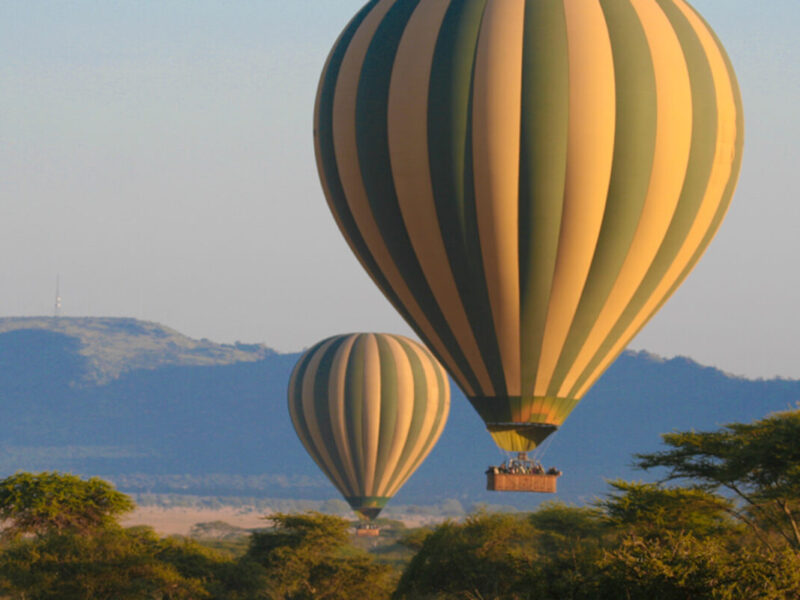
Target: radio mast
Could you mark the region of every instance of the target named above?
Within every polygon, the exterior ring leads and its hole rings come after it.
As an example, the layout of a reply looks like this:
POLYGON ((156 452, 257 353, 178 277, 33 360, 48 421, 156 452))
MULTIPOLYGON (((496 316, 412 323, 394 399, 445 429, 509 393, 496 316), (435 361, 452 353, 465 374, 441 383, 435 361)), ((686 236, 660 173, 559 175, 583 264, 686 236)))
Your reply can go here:
POLYGON ((61 316, 62 300, 60 293, 60 276, 57 274, 56 289, 54 308, 54 318, 57 318, 61 316))

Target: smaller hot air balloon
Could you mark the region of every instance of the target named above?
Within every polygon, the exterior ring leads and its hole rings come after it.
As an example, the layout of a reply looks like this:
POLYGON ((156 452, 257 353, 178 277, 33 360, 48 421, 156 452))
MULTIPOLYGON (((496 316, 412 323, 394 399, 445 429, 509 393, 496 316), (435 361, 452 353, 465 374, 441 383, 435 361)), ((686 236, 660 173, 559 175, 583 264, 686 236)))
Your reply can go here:
POLYGON ((298 436, 310 455, 355 511, 364 519, 373 520, 426 457, 438 439, 445 425, 449 410, 449 383, 445 370, 426 348, 402 336, 386 334, 361 333, 335 336, 317 343, 300 358, 291 375, 288 392, 289 413, 298 436))

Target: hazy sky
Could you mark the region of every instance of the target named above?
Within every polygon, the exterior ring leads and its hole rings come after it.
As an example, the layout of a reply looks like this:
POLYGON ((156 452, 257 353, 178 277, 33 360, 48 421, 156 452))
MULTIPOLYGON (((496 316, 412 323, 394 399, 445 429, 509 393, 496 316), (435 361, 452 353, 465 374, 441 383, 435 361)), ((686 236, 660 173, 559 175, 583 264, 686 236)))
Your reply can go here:
MULTIPOLYGON (((0 316, 52 315, 56 277, 60 275, 64 316, 131 316, 160 322, 191 336, 221 341, 261 342, 283 351, 298 350, 332 334, 353 331, 411 332, 358 266, 335 226, 320 189, 313 155, 312 111, 318 76, 328 51, 341 29, 362 4, 360 0, 268 0, 250 1, 154 0, 74 1, 0 0, 0 316)), ((726 45, 736 68, 744 98, 747 129, 743 173, 728 217, 703 260, 681 289, 632 344, 663 355, 682 354, 740 375, 800 377, 800 207, 796 185, 800 161, 800 2, 796 0, 694 0, 726 45)))

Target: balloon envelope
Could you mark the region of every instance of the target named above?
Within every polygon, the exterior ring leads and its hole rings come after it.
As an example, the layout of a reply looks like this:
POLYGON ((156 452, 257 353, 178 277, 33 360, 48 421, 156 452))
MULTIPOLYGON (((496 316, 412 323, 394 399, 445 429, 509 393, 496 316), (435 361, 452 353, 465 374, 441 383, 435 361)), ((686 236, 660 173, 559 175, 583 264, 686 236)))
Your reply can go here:
POLYGON ((372 520, 422 462, 437 441, 445 425, 449 410, 449 384, 446 372, 426 348, 402 336, 364 333, 332 337, 316 344, 300 358, 291 376, 288 394, 289 411, 297 434, 308 452, 354 510, 372 520))
POLYGON ((715 35, 694 9, 682 0, 372 0, 354 17, 334 46, 322 73, 315 111, 315 139, 318 168, 330 208, 349 245, 378 286, 464 390, 499 445, 508 450, 528 451, 558 427, 594 382, 688 275, 717 231, 733 195, 742 157, 743 123, 741 100, 732 66, 715 35))

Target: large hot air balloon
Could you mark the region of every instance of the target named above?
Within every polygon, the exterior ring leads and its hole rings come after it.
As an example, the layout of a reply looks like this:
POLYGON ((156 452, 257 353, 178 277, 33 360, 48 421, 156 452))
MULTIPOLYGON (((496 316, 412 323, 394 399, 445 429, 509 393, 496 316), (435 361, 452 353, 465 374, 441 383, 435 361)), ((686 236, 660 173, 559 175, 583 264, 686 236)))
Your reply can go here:
POLYGON ((321 78, 315 110, 315 139, 318 168, 328 203, 347 242, 380 289, 450 372, 502 448, 515 451, 531 450, 562 423, 584 394, 688 275, 717 231, 733 195, 742 157, 743 121, 740 96, 732 67, 714 32, 685 0, 372 0, 348 23, 329 56, 321 78))
POLYGON ((374 519, 430 452, 444 428, 449 411, 450 395, 446 372, 427 349, 417 343, 398 335, 364 333, 336 336, 320 342, 307 351, 299 360, 291 376, 288 393, 289 412, 296 431, 307 451, 356 512, 368 520, 374 519))

